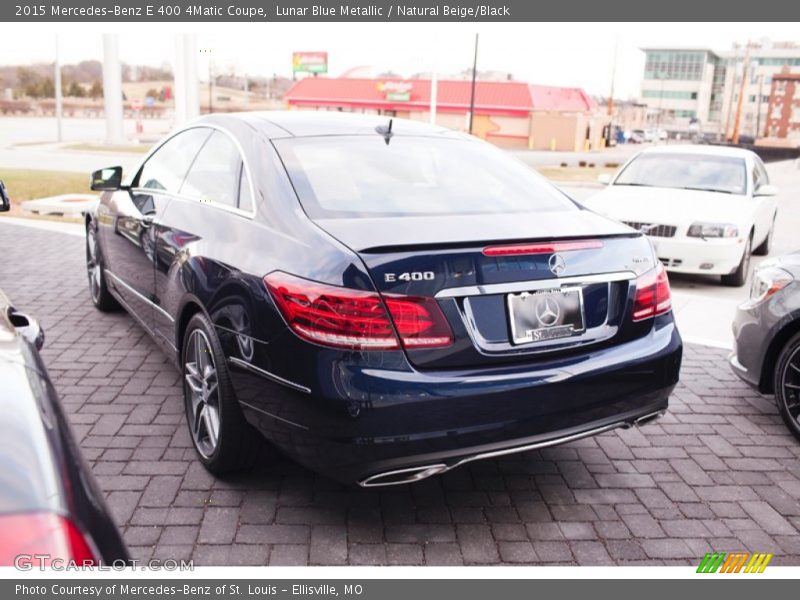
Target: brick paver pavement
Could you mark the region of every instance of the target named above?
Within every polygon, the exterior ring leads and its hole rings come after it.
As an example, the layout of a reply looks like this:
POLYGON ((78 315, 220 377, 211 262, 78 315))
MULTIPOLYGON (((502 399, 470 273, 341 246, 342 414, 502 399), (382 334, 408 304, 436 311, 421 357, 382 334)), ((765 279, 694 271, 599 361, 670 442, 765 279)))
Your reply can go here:
POLYGON ((775 553, 773 564, 800 564, 800 444, 788 434, 773 404, 741 383, 728 371, 723 350, 688 345, 680 384, 672 398, 668 415, 642 428, 615 432, 555 448, 475 464, 417 484, 378 491, 343 487, 278 457, 254 471, 224 481, 211 478, 196 460, 185 426, 178 372, 126 313, 104 315, 91 307, 83 269, 83 241, 77 237, 0 223, 0 284, 16 305, 38 317, 46 330, 45 360, 82 447, 136 558, 193 558, 196 564, 581 564, 696 564, 705 552, 743 550, 775 553))

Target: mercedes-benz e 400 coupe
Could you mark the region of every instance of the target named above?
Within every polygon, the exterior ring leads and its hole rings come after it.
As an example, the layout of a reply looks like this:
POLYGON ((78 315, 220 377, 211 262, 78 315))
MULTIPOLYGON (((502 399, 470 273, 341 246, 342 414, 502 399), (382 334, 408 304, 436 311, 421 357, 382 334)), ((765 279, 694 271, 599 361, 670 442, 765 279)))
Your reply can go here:
POLYGON ((415 481, 473 460, 551 445, 650 420, 664 411, 678 377, 682 344, 672 316, 668 280, 645 235, 582 208, 517 160, 483 142, 442 128, 386 118, 304 113, 252 113, 205 117, 160 143, 124 181, 117 166, 94 173, 92 188, 104 191, 95 213, 87 217, 86 253, 92 302, 103 311, 122 304, 175 360, 182 372, 187 422, 200 460, 213 474, 247 466, 258 457, 256 430, 296 461, 339 480, 369 486, 415 481))

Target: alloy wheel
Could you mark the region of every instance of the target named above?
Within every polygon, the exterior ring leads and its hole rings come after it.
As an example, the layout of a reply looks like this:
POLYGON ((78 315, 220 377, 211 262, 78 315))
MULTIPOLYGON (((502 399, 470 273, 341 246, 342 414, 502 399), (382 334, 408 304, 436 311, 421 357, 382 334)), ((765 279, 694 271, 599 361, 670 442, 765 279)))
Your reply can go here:
POLYGON ((96 233, 92 228, 87 229, 87 273, 89 282, 91 297, 96 304, 99 300, 101 289, 101 269, 98 258, 98 250, 97 246, 96 233))
POLYGON ((186 348, 184 360, 185 396, 189 428, 196 448, 204 458, 209 458, 217 449, 220 427, 220 412, 218 374, 208 338, 202 330, 196 329, 191 332, 186 348))
POLYGON ((781 381, 783 396, 783 401, 788 414, 794 422, 796 427, 800 430, 800 345, 793 350, 786 363, 781 377, 781 381))

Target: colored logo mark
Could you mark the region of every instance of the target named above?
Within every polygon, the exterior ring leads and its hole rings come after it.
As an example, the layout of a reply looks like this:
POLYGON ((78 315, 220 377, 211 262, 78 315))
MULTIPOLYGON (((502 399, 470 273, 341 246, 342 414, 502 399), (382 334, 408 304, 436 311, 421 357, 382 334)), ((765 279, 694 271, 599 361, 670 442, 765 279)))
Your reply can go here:
POLYGON ((773 557, 773 553, 730 553, 719 552, 715 553, 706 553, 696 571, 698 573, 763 573, 769 563, 773 557))

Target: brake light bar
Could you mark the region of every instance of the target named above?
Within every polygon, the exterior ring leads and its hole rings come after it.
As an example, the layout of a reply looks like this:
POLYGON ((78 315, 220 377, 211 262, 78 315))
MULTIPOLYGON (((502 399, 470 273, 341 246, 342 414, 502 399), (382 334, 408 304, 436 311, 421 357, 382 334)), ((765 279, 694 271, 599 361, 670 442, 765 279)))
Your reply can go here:
POLYGON ((549 254, 561 252, 603 248, 603 243, 599 240, 575 240, 573 241, 567 241, 527 244, 516 244, 484 247, 483 252, 484 256, 506 256, 540 254, 549 254))

